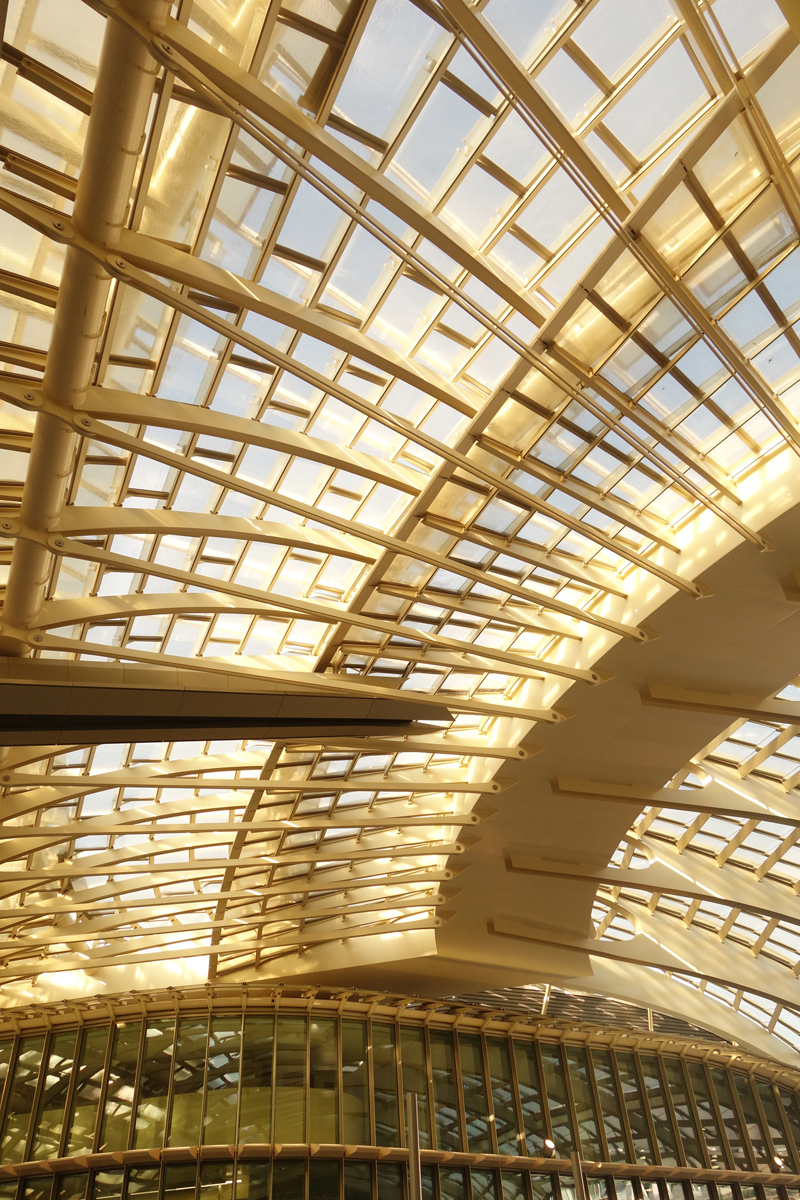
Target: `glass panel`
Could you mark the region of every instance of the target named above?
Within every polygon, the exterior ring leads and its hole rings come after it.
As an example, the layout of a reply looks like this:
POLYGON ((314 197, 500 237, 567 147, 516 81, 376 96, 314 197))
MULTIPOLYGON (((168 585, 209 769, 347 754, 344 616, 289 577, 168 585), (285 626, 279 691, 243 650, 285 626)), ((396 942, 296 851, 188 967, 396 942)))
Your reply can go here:
POLYGON ((44 1084, 39 1100, 30 1157, 34 1160, 58 1156, 62 1134, 67 1095, 74 1061, 77 1034, 75 1030, 53 1035, 48 1052, 44 1084))
POLYGON ((273 1166, 272 1200, 304 1200, 305 1194, 305 1162, 301 1160, 276 1160, 273 1166))
POLYGON ((441 1167, 440 1172, 440 1193, 443 1200, 467 1200, 467 1192, 465 1178, 465 1172, 459 1169, 449 1169, 441 1167))
POLYGON ((427 1077, 425 1057, 424 1035, 423 1030, 401 1026, 400 1030, 403 1092, 415 1092, 418 1097, 418 1116, 421 1148, 431 1148, 427 1090, 427 1077))
POLYGON ((495 1128, 499 1153, 520 1154, 524 1152, 518 1130, 510 1057, 508 1042, 504 1039, 486 1038, 486 1046, 495 1121, 495 1128))
POLYGON ((173 1164, 169 1163, 164 1166, 163 1200, 194 1200, 196 1187, 197 1163, 173 1164))
POLYGON ((378 1200, 403 1200, 404 1195, 403 1186, 403 1176, 401 1164, 390 1164, 378 1163, 377 1168, 377 1190, 378 1200))
POLYGON ((259 1016, 249 1015, 245 1017, 241 1071, 241 1093, 238 1143, 267 1143, 271 1142, 271 1111, 274 1034, 274 1016, 259 1016))
POLYGON ((90 1190, 91 1200, 120 1200, 122 1192, 124 1173, 121 1168, 94 1172, 90 1190))
POLYGON ((540 1046, 544 1076, 544 1082, 557 1157, 568 1158, 575 1147, 570 1117, 564 1072, 559 1046, 543 1043, 540 1046))
POLYGON ((355 1161, 344 1163, 344 1200, 372 1200, 372 1173, 371 1164, 367 1162, 355 1161))
POLYGON ((158 1200, 160 1170, 158 1166, 136 1166, 129 1168, 125 1192, 126 1200, 158 1200))
POLYGON ((492 1153, 492 1143, 489 1125, 489 1114, 484 1073, 481 1040, 479 1036, 459 1035, 458 1040, 464 1102, 468 1150, 473 1153, 492 1153))
MULTIPOLYGON (((400 1141, 395 1042, 395 1030, 393 1026, 373 1023, 371 1027, 372 1039, 376 1141, 379 1146, 399 1146, 400 1141)), ((409 1090, 413 1090, 409 1080, 405 1085, 409 1090)))
POLYGON ((109 1028, 85 1029, 81 1036, 81 1043, 76 1070, 76 1080, 72 1098, 66 1145, 66 1155, 73 1155, 92 1151, 99 1104, 103 1084, 109 1028))
POLYGON ((628 1119, 636 1162, 654 1162, 654 1157, 645 1115, 644 1104, 635 1067, 634 1055, 627 1053, 617 1053, 616 1058, 622 1090, 622 1097, 628 1119))
POLYGON ((496 1172, 489 1170, 482 1171, 473 1169, 471 1172, 472 1200, 498 1200, 498 1194, 496 1176, 496 1172))
POLYGON ((514 1040, 514 1051, 527 1150, 527 1155, 538 1156, 543 1150, 546 1133, 540 1084, 534 1043, 514 1040))
POLYGON ((786 1119, 789 1129, 794 1140, 795 1149, 800 1153, 800 1107, 798 1104, 797 1094, 779 1089, 779 1094, 786 1119))
POLYGON ((88 1182, 88 1173, 73 1173, 57 1176, 54 1194, 54 1200, 84 1200, 88 1182))
POLYGON ((592 1060, 602 1113, 610 1162, 624 1162, 628 1160, 628 1156, 616 1083, 614 1076, 610 1051, 591 1049, 592 1060))
POLYGON ((338 1054, 336 1021, 332 1019, 311 1017, 309 1047, 310 1051, 309 1076, 310 1081, 309 1100, 310 1141, 317 1143, 339 1143, 338 1120, 338 1054))
POLYGON ((589 1070, 586 1052, 583 1048, 571 1046, 566 1048, 579 1135, 583 1157, 595 1161, 601 1161, 604 1157, 599 1137, 597 1120, 589 1075, 589 1070))
POLYGON ((165 1128, 169 1082, 172 1071, 172 1060, 175 1024, 174 1020, 147 1021, 134 1130, 134 1148, 162 1146, 165 1128))
POLYGON ((516 1172, 507 1172, 503 1171, 501 1174, 501 1190, 502 1200, 527 1200, 527 1196, 525 1185, 524 1174, 516 1172))
POLYGON ((314 1159, 309 1162, 309 1197, 313 1200, 339 1200, 340 1190, 340 1163, 335 1160, 320 1160, 314 1159))
POLYGON ((174 1054, 173 1091, 167 1144, 174 1146, 192 1146, 200 1144, 200 1135, 208 1035, 208 1018, 184 1018, 179 1020, 174 1054))
POLYGON ((23 1161, 24 1152, 44 1045, 44 1036, 21 1038, 16 1056, 0 1141, 0 1161, 5 1162, 23 1161))
POLYGON ((213 1016, 210 1021, 205 1110, 203 1125, 203 1142, 207 1144, 230 1144, 236 1142, 237 1118, 237 1106, 241 1049, 241 1014, 229 1016, 213 1016))
POLYGON ((367 1144, 371 1143, 369 1117, 369 1094, 367 1032, 366 1022, 343 1020, 341 1025, 342 1061, 343 1140, 347 1144, 367 1144))
MULTIPOLYGON (((306 1084, 307 1065, 306 1042, 306 1021, 305 1017, 279 1016, 277 1020, 276 1069, 275 1081, 275 1142, 300 1143, 305 1142, 306 1084)), ((277 1171, 274 1179, 277 1183, 277 1171)))
POLYGON ((266 1160, 243 1161, 239 1159, 237 1166, 235 1200, 269 1200, 271 1162, 266 1160))
POLYGON ((779 1108, 772 1085, 766 1080, 753 1077, 752 1081, 757 1089, 760 1098, 763 1111, 767 1121, 769 1133, 775 1153, 788 1170, 794 1170, 792 1156, 784 1128, 779 1108))
POLYGON ((532 1174, 530 1178, 533 1200, 549 1200, 554 1194, 554 1189, 553 1178, 550 1174, 541 1176, 532 1174))
POLYGON ((681 1065, 678 1059, 665 1058, 663 1062, 679 1132, 687 1165, 695 1167, 705 1166, 702 1152, 701 1145, 681 1065))
POLYGON ((710 1161, 712 1167, 726 1168, 727 1163, 720 1131, 711 1100, 708 1086, 702 1065, 698 1063, 687 1063, 687 1068, 710 1161))
POLYGON ((737 1168, 747 1170, 751 1169, 749 1159, 736 1110, 728 1078, 725 1072, 719 1069, 711 1069, 710 1073, 714 1086, 722 1119, 723 1126, 733 1158, 733 1162, 737 1168))
POLYGON ((640 1055, 640 1059, 646 1094, 655 1131, 662 1164, 670 1166, 679 1165, 675 1137, 665 1095, 660 1066, 655 1056, 640 1055))
POLYGON ((215 1162, 201 1162, 199 1177, 199 1200, 232 1200, 233 1194, 233 1162, 215 1162))
POLYGON ((755 1157, 757 1167, 770 1170, 774 1167, 773 1160, 762 1126, 755 1099, 752 1091, 750 1077, 734 1072, 733 1077, 755 1157))
POLYGON ((436 1167, 422 1166, 421 1170, 422 1184, 422 1192, 423 1200, 435 1200, 436 1191, 435 1178, 436 1167))
POLYGON ((431 1031, 430 1039, 431 1064, 437 1145, 440 1150, 461 1150, 461 1142, 456 1084, 455 1065, 452 1033, 443 1031, 431 1031))
POLYGON ((0 1200, 16 1200, 18 1185, 18 1181, 15 1179, 0 1182, 0 1200))
POLYGON ((53 1180, 52 1176, 48 1176, 24 1181, 20 1195, 20 1200, 50 1200, 53 1184, 53 1180))
POLYGON ((126 1149, 128 1144, 135 1091, 136 1074, 142 1027, 141 1021, 117 1026, 114 1032, 110 1064, 99 1143, 99 1151, 116 1151, 126 1149))

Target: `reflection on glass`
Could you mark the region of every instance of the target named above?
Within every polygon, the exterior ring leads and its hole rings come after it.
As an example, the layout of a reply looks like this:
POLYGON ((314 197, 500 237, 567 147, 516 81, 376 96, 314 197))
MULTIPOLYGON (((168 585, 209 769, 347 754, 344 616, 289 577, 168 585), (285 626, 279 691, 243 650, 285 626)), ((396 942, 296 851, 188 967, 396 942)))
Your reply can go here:
POLYGON ((431 1072, 433 1091, 437 1147, 441 1150, 461 1150, 461 1142, 453 1044, 453 1035, 449 1032, 432 1030, 430 1036, 431 1072))
POLYGON ((271 1141, 271 1112, 274 1036, 274 1016, 249 1015, 245 1017, 241 1071, 241 1092, 238 1143, 267 1143, 271 1141))
POLYGON ((485 1171, 472 1169, 470 1173, 472 1188, 472 1200, 498 1200, 496 1181, 496 1172, 489 1170, 485 1171))
POLYGON ((98 1171, 93 1174, 90 1193, 91 1200, 120 1200, 122 1192, 124 1173, 121 1168, 98 1171))
POLYGON ((626 1162, 629 1158, 623 1127, 616 1082, 613 1072, 611 1054, 607 1050, 592 1049, 591 1053, 595 1077, 603 1118, 604 1127, 610 1162, 626 1162))
POLYGON ((492 1143, 489 1122, 489 1112, 484 1073, 481 1040, 479 1036, 460 1035, 458 1040, 463 1092, 468 1149, 471 1153, 492 1153, 492 1143))
POLYGON ((403 1093, 412 1092, 418 1096, 418 1115, 420 1144, 421 1148, 430 1148, 431 1144, 427 1089, 427 1076, 425 1058, 424 1034, 422 1029, 401 1026, 400 1033, 403 1093))
POLYGON ((310 1021, 309 1040, 309 1101, 310 1141, 317 1143, 338 1143, 338 1057, 336 1020, 329 1018, 311 1017, 310 1021))
POLYGON ((251 1161, 239 1159, 237 1164, 236 1181, 236 1200, 269 1200, 271 1161, 267 1160, 262 1161, 256 1160, 251 1161))
POLYGON ((371 1027, 372 1039, 376 1143, 382 1146, 400 1146, 399 1108, 397 1089, 397 1073, 395 1043, 395 1030, 393 1026, 373 1022, 371 1027))
POLYGON ((339 1200, 340 1190, 340 1163, 335 1160, 313 1159, 309 1163, 309 1197, 315 1200, 339 1200))
POLYGON ((74 1155, 91 1151, 93 1147, 99 1102, 102 1089, 109 1029, 105 1028, 86 1029, 82 1032, 77 1067, 77 1073, 70 1111, 66 1144, 66 1155, 74 1155))
POLYGON ((53 1195, 54 1200, 85 1200, 88 1181, 88 1173, 71 1173, 60 1175, 56 1178, 53 1195))
POLYGON ((145 1033, 144 1051, 136 1110, 133 1148, 148 1147, 160 1147, 163 1143, 169 1085, 171 1075, 175 1024, 174 1020, 156 1020, 147 1022, 145 1033))
POLYGON ((494 1113, 498 1152, 509 1154, 520 1154, 524 1152, 518 1130, 510 1056, 507 1039, 486 1038, 487 1056, 494 1113))
POLYGON ((213 1016, 210 1021, 205 1110, 203 1122, 203 1143, 208 1144, 229 1144, 236 1141, 236 1127, 241 1038, 241 1015, 228 1016, 213 1016))
POLYGON ((367 1036, 366 1022, 343 1020, 341 1025, 342 1061, 342 1077, 343 1139, 346 1144, 367 1144, 371 1141, 369 1123, 369 1090, 367 1036))
POLYGON ((530 1177, 533 1200, 550 1200, 553 1195, 553 1189, 552 1176, 548 1175, 537 1176, 532 1174, 530 1177))
POLYGON ((358 1161, 345 1161, 344 1166, 344 1200, 372 1200, 372 1168, 370 1163, 358 1161))
POLYGON ((190 1146, 199 1144, 208 1034, 208 1018, 192 1018, 182 1018, 178 1023, 177 1035, 175 1043, 172 1090, 173 1090, 167 1144, 174 1146, 190 1146))
POLYGON ((442 1167, 439 1172, 440 1180, 440 1194, 443 1200, 467 1200, 467 1191, 464 1170, 442 1167))
POLYGON ((527 1200, 524 1178, 521 1173, 503 1171, 501 1174, 501 1192, 502 1200, 527 1200))
POLYGON ((44 1044, 44 1036, 21 1038, 13 1068, 8 1099, 0 1137, 0 1160, 5 1163, 19 1161, 23 1159, 44 1044))
POLYGON ((751 1081, 747 1076, 734 1072, 733 1077, 750 1140, 757 1168, 771 1170, 774 1166, 762 1125, 751 1086, 751 1081))
POLYGON ((796 1095, 783 1089, 779 1089, 779 1094, 786 1120, 794 1142, 794 1145, 800 1156, 800 1106, 796 1095))
POLYGON ((752 1169, 727 1074, 723 1070, 709 1069, 717 1099, 723 1127, 735 1166, 739 1169, 748 1170, 752 1169))
POLYGON ((126 1189, 126 1200, 158 1200, 160 1170, 158 1166, 133 1166, 129 1168, 126 1189))
POLYGON ((544 1043, 540 1046, 544 1078, 544 1086, 547 1097, 553 1139, 558 1157, 569 1158, 575 1146, 571 1125, 564 1071, 558 1046, 544 1043))
POLYGON ((275 1063, 275 1142, 296 1143, 305 1142, 306 1084, 307 1063, 306 1046, 306 1018, 298 1016, 278 1016, 275 1063))
POLYGON ((711 1166, 725 1168, 727 1164, 724 1146, 711 1099, 708 1085, 702 1064, 691 1062, 686 1064, 706 1146, 709 1155, 711 1166))
POLYGON ((378 1200, 404 1200, 403 1181, 402 1169, 400 1164, 380 1163, 377 1166, 377 1194, 378 1200))
POLYGON ((63 1126, 67 1095, 73 1063, 77 1036, 75 1031, 53 1035, 48 1052, 44 1081, 39 1100, 36 1118, 34 1122, 33 1137, 30 1157, 34 1160, 58 1156, 63 1126))
POLYGON ((233 1163, 229 1161, 210 1161, 201 1163, 199 1172, 198 1191, 198 1200, 232 1200, 233 1194, 233 1163))
POLYGON ((197 1163, 167 1163, 164 1168, 162 1200, 194 1200, 196 1185, 197 1163))
POLYGON ((775 1153, 782 1161, 788 1170, 793 1170, 793 1157, 785 1133, 778 1105, 772 1085, 766 1080, 753 1077, 751 1081, 757 1090, 763 1111, 767 1121, 768 1131, 775 1153))
POLYGON ((537 1156, 541 1154, 546 1136, 546 1130, 534 1042, 514 1041, 515 1060, 525 1134, 525 1140, 528 1155, 537 1156))
POLYGON ((663 1062, 679 1132, 687 1165, 695 1167, 705 1166, 701 1144, 680 1061, 672 1058, 665 1058, 663 1062))
POLYGON ((128 1144, 135 1091, 136 1073, 142 1027, 141 1021, 116 1026, 114 1031, 109 1072, 99 1142, 99 1151, 116 1151, 126 1149, 128 1144))
POLYGON ((677 1149, 669 1111, 666 1100, 661 1072, 657 1058, 652 1055, 641 1055, 640 1059, 645 1088, 656 1135, 661 1163, 670 1166, 678 1165, 677 1149))
POLYGON ((583 1157, 598 1162, 604 1158, 600 1141, 594 1102, 589 1075, 589 1068, 585 1049, 578 1047, 568 1047, 566 1051, 572 1087, 580 1143, 583 1157))
POLYGON ((631 1133, 636 1161, 645 1162, 654 1161, 652 1147, 645 1113, 644 1102, 640 1088, 633 1054, 618 1052, 616 1056, 624 1104, 631 1133))

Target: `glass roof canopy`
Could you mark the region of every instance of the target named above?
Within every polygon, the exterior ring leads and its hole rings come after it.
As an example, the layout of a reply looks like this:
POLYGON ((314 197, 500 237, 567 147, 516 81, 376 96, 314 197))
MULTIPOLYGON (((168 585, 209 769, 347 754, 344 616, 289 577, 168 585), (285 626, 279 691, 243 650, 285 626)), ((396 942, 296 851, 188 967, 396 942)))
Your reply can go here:
MULTIPOLYGON (((91 992, 100 972, 182 963, 189 981, 284 969, 288 960, 346 937, 431 948, 450 858, 497 768, 575 680, 599 681, 592 664, 615 637, 647 640, 637 615, 654 588, 702 594, 679 551, 720 527, 764 547, 741 513, 780 454, 800 450, 800 226, 798 44, 774 0, 591 0, 532 4, 519 0, 190 0, 10 0, 2 54, 0 217, 0 562, 8 578, 1 630, 6 654, 59 663, 142 664, 279 687, 298 680, 321 696, 423 695, 450 726, 414 740, 173 743, 15 749, 4 812, 31 834, 4 843, 0 980, 14 999, 30 998, 35 980, 91 992), (117 224, 91 220, 102 184, 83 151, 117 121, 125 126, 132 175, 117 224), (114 108, 97 83, 106 22, 152 58, 146 91, 114 108), (91 285, 100 308, 79 335, 90 348, 88 375, 59 395, 78 294, 91 285)), ((766 1018, 768 1030, 800 1048, 800 1024, 766 1018)), ((791 934, 779 956, 788 978, 800 959, 791 934)))

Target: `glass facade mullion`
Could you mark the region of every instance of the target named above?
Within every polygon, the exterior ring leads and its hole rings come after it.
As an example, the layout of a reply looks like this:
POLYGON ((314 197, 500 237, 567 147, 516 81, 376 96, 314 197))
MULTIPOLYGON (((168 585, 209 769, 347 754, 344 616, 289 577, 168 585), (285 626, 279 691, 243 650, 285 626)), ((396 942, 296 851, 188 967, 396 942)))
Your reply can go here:
POLYGON ((512 1086, 512 1100, 513 1110, 516 1116, 516 1137, 517 1153, 524 1156, 528 1153, 526 1143, 526 1132, 524 1123, 520 1089, 515 1052, 515 1045, 513 1037, 509 1034, 504 1040, 509 1064, 510 1077, 512 1086))
POLYGON ((663 1092, 671 1126, 674 1132, 677 1163, 682 1166, 688 1165, 680 1131, 679 1123, 665 1062, 661 1054, 657 1052, 656 1057, 663 1086, 663 1092))
POLYGON ((644 1073, 640 1054, 635 1052, 632 1056, 643 1102, 642 1108, 644 1114, 653 1155, 656 1162, 662 1165, 661 1144, 657 1135, 651 1109, 650 1098, 644 1073))
MULTIPOLYGON (((452 1037, 454 1048, 455 1086, 460 1142, 462 1150, 470 1151, 470 1145, 467 1133, 467 1098, 464 1086, 461 1052, 460 1037, 458 1030, 454 1027, 452 1037)), ((479 1063, 478 1072, 482 1069, 481 1038, 477 1035, 479 1063)), ((485 1124, 488 1135, 488 1120, 485 1124)), ((484 1099, 485 1097, 485 1076, 484 1078, 484 1099)))
POLYGON ((620 1120, 627 1149, 626 1158, 628 1162, 635 1162, 636 1158, 633 1146, 633 1138, 627 1112, 627 1107, 624 1101, 622 1082, 617 1061, 616 1053, 612 1050, 608 1050, 619 1109, 620 1120))
POLYGON ((736 1072, 729 1072, 729 1076, 733 1078, 735 1098, 737 1102, 744 1135, 748 1142, 751 1158, 757 1170, 773 1170, 775 1153, 757 1096, 750 1077, 736 1072))
POLYGON ((800 1108, 796 1094, 787 1091, 782 1088, 775 1088, 777 1096, 783 1113, 785 1126, 790 1147, 792 1151, 795 1171, 800 1170, 800 1108))
POLYGON ((479 1039, 480 1043, 482 1065, 489 1126, 489 1136, 490 1152, 497 1153, 498 1149, 497 1122, 494 1107, 494 1098, 489 1063, 488 1045, 486 1037, 481 1034, 479 1039))
POLYGON ((35 1087, 30 1117, 23 1156, 23 1161, 31 1160, 31 1148, 35 1132, 36 1119, 47 1075, 47 1066, 50 1048, 55 1036, 50 1031, 45 1040, 45 1047, 42 1055, 35 1087))
POLYGON ((594 1067, 594 1060, 588 1044, 586 1050, 587 1072, 588 1079, 591 1090, 596 1115, 597 1133, 601 1147, 602 1161, 606 1162, 610 1161, 609 1151, 606 1134, 605 1124, 594 1067))
POLYGON ((538 1097, 544 1124, 544 1137, 554 1142, 552 1121, 544 1082, 544 1069, 540 1044, 537 1040, 532 1043, 532 1051, 537 1073, 536 1087, 538 1091, 538 1097))

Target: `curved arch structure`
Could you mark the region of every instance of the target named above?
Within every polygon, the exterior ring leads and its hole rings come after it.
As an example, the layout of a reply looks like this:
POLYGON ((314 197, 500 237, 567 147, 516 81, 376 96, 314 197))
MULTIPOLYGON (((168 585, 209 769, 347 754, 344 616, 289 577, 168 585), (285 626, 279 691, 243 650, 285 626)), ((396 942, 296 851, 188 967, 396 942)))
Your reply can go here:
POLYGON ((800 533, 800 345, 799 14, 796 0, 756 0, 748 17, 709 0, 587 0, 521 13, 507 0, 346 0, 327 6, 206 0, 64 0, 58 18, 39 0, 9 6, 4 39, 0 393, 0 554, 8 569, 0 625, 0 1004, 5 1008, 158 988, 277 981, 447 995, 542 982, 615 996, 681 1016, 762 1058, 800 1067, 800 805, 800 533))

